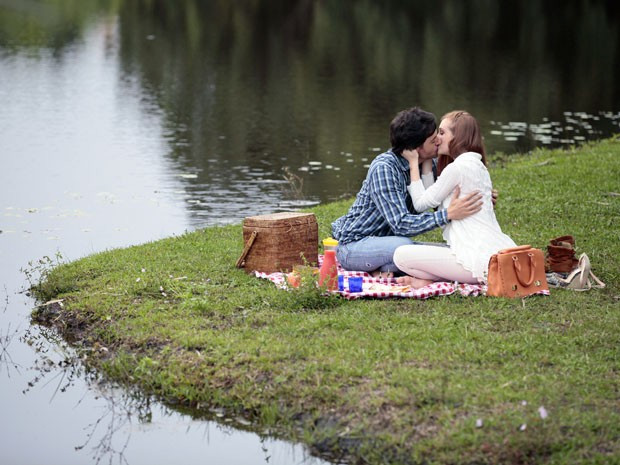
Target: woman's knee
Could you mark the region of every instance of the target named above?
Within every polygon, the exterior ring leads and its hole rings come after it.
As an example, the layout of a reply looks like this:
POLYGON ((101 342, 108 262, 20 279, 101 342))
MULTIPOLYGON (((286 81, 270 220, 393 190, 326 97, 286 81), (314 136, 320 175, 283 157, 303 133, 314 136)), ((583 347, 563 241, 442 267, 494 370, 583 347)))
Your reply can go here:
POLYGON ((408 244, 410 245, 402 245, 396 248, 394 252, 393 259, 394 264, 402 271, 406 271, 408 258, 411 254, 411 249, 415 246, 408 244))

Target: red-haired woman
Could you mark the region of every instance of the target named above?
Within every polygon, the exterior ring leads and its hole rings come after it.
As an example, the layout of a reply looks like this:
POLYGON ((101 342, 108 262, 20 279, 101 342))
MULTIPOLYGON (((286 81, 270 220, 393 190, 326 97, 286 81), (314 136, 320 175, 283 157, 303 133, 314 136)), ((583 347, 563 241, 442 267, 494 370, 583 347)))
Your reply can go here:
POLYGON ((489 259, 496 251, 516 245, 512 239, 503 233, 495 217, 492 199, 492 183, 486 166, 485 151, 479 124, 473 116, 464 111, 453 111, 442 117, 437 138, 438 154, 445 162, 440 175, 434 184, 431 163, 423 163, 421 180, 418 168, 418 153, 414 150, 403 151, 403 155, 415 169, 411 169, 411 183, 408 187, 416 212, 439 206, 447 208, 455 189, 460 188, 460 194, 464 195, 478 190, 483 196, 483 207, 479 212, 461 220, 452 220, 443 229, 443 236, 449 247, 441 247, 430 245, 406 245, 397 248, 394 255, 394 263, 406 276, 398 278, 399 282, 418 288, 435 281, 456 281, 464 283, 486 283, 489 259))

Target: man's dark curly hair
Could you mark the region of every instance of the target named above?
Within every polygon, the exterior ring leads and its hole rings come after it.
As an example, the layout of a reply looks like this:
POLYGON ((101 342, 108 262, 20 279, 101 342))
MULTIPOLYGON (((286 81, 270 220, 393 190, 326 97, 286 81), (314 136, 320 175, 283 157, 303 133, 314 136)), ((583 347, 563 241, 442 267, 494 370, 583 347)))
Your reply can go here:
POLYGON ((395 116, 390 125, 390 138, 392 147, 392 151, 398 155, 402 155, 402 151, 408 149, 412 150, 421 146, 428 137, 436 131, 437 127, 435 116, 431 113, 425 111, 417 107, 413 107, 400 112, 395 116))

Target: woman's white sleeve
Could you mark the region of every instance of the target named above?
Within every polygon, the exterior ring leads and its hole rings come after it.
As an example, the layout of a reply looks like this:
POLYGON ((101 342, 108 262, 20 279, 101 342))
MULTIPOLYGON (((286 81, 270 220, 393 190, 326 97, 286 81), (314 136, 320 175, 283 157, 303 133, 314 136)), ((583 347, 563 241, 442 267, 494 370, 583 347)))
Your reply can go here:
POLYGON ((411 196, 415 210, 419 212, 439 206, 444 199, 449 196, 454 189, 459 183, 459 173, 455 166, 447 166, 444 170, 435 183, 426 189, 422 180, 415 181, 408 186, 408 190, 411 196))

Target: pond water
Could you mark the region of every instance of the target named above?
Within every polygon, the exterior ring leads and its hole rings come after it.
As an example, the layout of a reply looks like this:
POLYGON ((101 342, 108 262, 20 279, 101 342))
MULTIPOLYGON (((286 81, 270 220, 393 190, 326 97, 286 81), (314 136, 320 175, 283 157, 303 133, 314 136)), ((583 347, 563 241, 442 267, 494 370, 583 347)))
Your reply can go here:
POLYGON ((0 424, 0 463, 85 463, 96 460, 113 463, 325 463, 311 457, 304 448, 230 427, 225 418, 215 422, 198 419, 96 381, 71 363, 72 350, 45 329, 30 324, 29 314, 35 303, 25 293, 28 270, 36 274, 40 258, 74 260, 95 252, 147 242, 212 225, 239 222, 244 216, 300 208, 354 195, 371 159, 387 147, 389 121, 397 111, 416 104, 439 115, 454 108, 468 108, 481 122, 489 152, 527 152, 538 147, 563 147, 620 133, 620 6, 600 0, 552 7, 546 2, 444 1, 430 9, 427 2, 324 1, 216 2, 149 0, 3 0, 0 5, 0 407, 4 419, 0 424))

